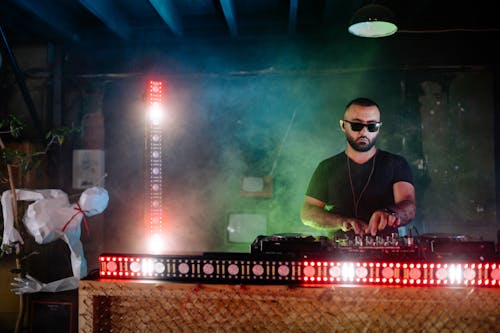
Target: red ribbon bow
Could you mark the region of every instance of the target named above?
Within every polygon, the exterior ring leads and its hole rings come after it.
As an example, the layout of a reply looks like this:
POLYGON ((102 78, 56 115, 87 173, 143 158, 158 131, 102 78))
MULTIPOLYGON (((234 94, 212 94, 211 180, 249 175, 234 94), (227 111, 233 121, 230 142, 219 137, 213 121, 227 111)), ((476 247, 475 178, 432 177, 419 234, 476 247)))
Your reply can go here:
POLYGON ((83 216, 83 220, 84 226, 87 236, 89 236, 89 228, 86 215, 84 210, 80 207, 79 203, 76 203, 76 207, 73 208, 77 211, 69 220, 68 220, 62 229, 63 233, 73 219, 79 214, 81 213, 83 216))

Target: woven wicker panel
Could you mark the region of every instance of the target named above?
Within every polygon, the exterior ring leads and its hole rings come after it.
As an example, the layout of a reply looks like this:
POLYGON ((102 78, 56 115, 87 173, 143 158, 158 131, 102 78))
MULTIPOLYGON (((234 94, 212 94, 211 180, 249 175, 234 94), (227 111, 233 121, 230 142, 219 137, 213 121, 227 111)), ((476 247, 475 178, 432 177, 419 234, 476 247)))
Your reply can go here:
POLYGON ((334 287, 245 286, 237 285, 199 285, 184 283, 157 283, 81 281, 79 291, 79 332, 284 332, 481 332, 500 332, 500 290, 484 288, 452 288, 334 287))

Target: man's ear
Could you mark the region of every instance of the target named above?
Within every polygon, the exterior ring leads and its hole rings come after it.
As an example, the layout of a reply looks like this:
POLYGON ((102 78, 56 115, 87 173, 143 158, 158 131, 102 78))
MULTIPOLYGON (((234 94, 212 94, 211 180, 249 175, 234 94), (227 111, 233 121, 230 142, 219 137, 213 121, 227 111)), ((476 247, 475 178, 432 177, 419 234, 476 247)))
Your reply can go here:
POLYGON ((343 120, 339 120, 339 124, 341 128, 342 131, 345 132, 344 126, 345 122, 343 120))

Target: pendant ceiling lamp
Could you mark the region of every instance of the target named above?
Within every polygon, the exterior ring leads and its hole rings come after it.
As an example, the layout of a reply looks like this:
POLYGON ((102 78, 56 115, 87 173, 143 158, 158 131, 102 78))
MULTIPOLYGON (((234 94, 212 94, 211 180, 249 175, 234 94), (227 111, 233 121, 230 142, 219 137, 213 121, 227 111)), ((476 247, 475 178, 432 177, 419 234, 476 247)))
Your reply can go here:
POLYGON ((375 38, 389 36, 395 33, 398 29, 395 23, 395 16, 392 10, 385 6, 377 4, 369 4, 362 7, 355 12, 350 22, 348 30, 351 34, 361 37, 375 38))

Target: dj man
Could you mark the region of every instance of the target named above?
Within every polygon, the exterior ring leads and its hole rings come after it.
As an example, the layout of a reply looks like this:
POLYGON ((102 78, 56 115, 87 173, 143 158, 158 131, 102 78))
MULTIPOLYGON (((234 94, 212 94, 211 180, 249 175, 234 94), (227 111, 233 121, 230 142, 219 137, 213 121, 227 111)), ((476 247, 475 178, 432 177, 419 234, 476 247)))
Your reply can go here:
POLYGON ((343 118, 340 122, 340 126, 345 135, 347 142, 345 151, 323 161, 318 165, 311 178, 305 197, 301 213, 301 219, 304 224, 331 234, 338 231, 353 232, 358 235, 389 235, 397 231, 397 227, 405 225, 415 218, 416 211, 414 186, 410 167, 405 158, 376 148, 376 140, 382 125, 379 106, 369 98, 356 98, 347 104, 343 118))

